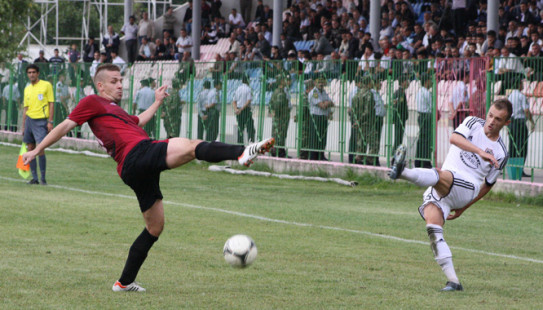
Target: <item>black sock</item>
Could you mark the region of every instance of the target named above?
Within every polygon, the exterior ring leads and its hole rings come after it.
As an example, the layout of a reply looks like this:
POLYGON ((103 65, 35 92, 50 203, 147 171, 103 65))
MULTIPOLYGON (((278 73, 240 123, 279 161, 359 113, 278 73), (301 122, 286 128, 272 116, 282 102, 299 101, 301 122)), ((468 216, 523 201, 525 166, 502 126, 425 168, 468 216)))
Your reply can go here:
POLYGON ((135 281, 135 280, 140 268, 144 262, 150 249, 153 245, 158 239, 158 237, 152 236, 145 228, 140 235, 139 235, 130 248, 128 257, 119 282, 123 285, 127 285, 135 281))
POLYGON ((243 152, 245 148, 244 146, 234 145, 214 141, 210 143, 208 142, 202 142, 196 146, 195 150, 195 154, 197 159, 202 160, 209 162, 219 162, 225 160, 234 160, 238 158, 243 152))
POLYGON ((39 157, 38 155, 39 167, 40 165, 41 179, 42 181, 46 181, 46 159, 45 155, 40 155, 39 157))

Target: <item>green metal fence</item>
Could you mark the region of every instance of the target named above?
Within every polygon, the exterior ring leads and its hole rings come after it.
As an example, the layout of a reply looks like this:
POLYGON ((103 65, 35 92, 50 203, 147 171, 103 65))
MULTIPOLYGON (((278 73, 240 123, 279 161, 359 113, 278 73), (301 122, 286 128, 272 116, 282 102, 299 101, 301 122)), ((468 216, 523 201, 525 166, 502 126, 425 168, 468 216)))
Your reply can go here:
MULTIPOLYGON (((145 128, 152 138, 161 139, 178 136, 243 144, 270 136, 278 140, 272 156, 322 159, 370 165, 388 165, 395 148, 400 144, 407 144, 410 165, 424 167, 441 165, 449 147, 449 139, 455 125, 470 114, 483 118, 490 103, 497 98, 509 98, 516 106, 524 97, 530 113, 516 113, 514 124, 502 132, 511 157, 511 168, 543 169, 541 116, 543 108, 543 62, 538 58, 482 58, 460 59, 447 58, 423 60, 414 59, 394 60, 304 61, 200 62, 181 63, 172 61, 134 63, 123 68, 123 99, 120 104, 129 113, 138 113, 139 95, 145 87, 153 88, 168 84, 170 94, 156 116, 145 128), (464 96, 457 95, 464 88, 464 96), (534 122, 525 122, 531 116, 534 122)), ((96 92, 92 82, 94 67, 89 64, 50 64, 40 64, 40 77, 52 83, 55 93, 55 124, 60 123, 82 98, 96 92)), ((20 131, 24 89, 27 83, 24 64, 0 64, 0 80, 2 95, 0 125, 3 130, 20 131)), ((88 139, 94 138, 87 125, 75 130, 71 135, 88 139)))

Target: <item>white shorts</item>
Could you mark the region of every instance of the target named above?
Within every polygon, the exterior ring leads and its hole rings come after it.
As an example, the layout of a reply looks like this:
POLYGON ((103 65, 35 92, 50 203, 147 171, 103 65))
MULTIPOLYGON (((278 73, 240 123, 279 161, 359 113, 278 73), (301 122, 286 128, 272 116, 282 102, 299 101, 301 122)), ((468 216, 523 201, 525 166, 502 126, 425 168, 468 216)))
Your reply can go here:
POLYGON ((424 220, 424 208, 431 203, 435 205, 441 209, 443 214, 444 220, 446 220, 451 210, 460 209, 467 205, 469 203, 479 194, 480 186, 479 184, 475 184, 462 178, 462 176, 455 172, 451 172, 453 176, 453 181, 449 193, 442 198, 433 187, 429 187, 423 194, 423 203, 419 208, 419 212, 424 220))

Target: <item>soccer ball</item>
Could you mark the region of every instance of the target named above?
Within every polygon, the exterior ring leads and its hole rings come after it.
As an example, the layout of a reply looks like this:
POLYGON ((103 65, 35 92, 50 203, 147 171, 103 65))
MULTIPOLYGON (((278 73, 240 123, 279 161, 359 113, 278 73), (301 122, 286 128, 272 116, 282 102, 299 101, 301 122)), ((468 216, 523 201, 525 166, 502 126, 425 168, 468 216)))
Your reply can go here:
POLYGON ((227 240, 224 246, 223 250, 223 254, 226 261, 231 265, 235 267, 243 268, 253 263, 257 256, 257 248, 253 239, 246 235, 237 234, 231 237, 227 240))

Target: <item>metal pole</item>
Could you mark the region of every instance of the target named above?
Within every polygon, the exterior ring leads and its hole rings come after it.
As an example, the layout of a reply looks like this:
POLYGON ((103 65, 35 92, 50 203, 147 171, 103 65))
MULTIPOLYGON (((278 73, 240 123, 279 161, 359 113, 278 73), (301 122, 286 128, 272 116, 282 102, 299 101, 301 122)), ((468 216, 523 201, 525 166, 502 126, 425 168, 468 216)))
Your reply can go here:
POLYGON ((489 0, 488 2, 487 15, 487 31, 489 30, 493 30, 497 33, 499 29, 498 14, 499 1, 497 0, 489 0))
POLYGON ((192 24, 192 39, 193 43, 192 50, 192 58, 196 60, 200 60, 200 47, 201 21, 201 14, 202 0, 193 0, 192 24))
POLYGON ((282 14, 283 10, 282 6, 283 2, 282 0, 274 0, 273 3, 273 20, 272 41, 272 46, 280 46, 281 40, 280 41, 280 37, 282 30, 282 14))
POLYGON ((381 9, 380 4, 380 0, 371 0, 370 5, 370 16, 369 20, 371 37, 373 42, 372 43, 375 50, 379 47, 378 45, 380 29, 380 21, 381 15, 380 11, 381 9))
POLYGON ((133 5, 132 0, 124 0, 124 24, 128 24, 129 22, 129 18, 132 14, 133 9, 133 5))

